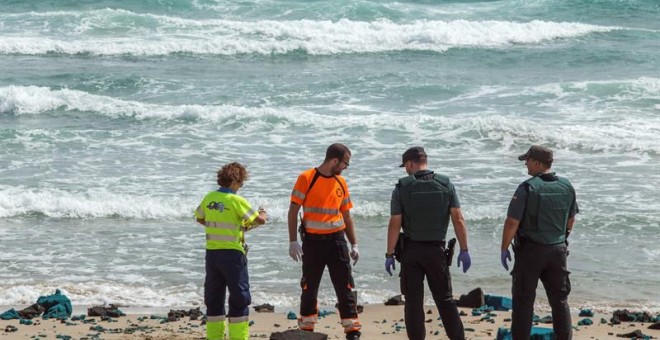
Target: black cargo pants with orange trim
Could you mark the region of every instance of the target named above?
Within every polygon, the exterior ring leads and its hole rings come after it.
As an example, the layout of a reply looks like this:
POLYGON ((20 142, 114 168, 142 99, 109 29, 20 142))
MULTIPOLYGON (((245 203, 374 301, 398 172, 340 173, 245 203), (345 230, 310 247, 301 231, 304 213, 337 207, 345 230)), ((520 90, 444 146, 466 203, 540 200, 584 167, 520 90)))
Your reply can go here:
POLYGON ((338 310, 346 332, 359 329, 356 298, 353 292, 354 284, 347 242, 343 231, 327 235, 306 234, 302 244, 303 252, 302 278, 300 282, 302 290, 300 312, 302 323, 298 322, 301 329, 313 330, 318 314, 318 306, 317 297, 322 276, 326 266, 327 266, 334 289, 338 299, 338 310))
POLYGON ((523 339, 529 339, 533 321, 533 312, 537 286, 540 279, 544 286, 552 312, 554 334, 556 339, 563 340, 572 338, 571 318, 569 306, 567 301, 571 288, 569 277, 570 273, 567 269, 567 247, 565 243, 554 245, 540 244, 527 239, 522 241, 514 248, 515 254, 515 260, 514 267, 511 273, 513 279, 512 290, 513 303, 512 320, 512 336, 514 340, 523 339))

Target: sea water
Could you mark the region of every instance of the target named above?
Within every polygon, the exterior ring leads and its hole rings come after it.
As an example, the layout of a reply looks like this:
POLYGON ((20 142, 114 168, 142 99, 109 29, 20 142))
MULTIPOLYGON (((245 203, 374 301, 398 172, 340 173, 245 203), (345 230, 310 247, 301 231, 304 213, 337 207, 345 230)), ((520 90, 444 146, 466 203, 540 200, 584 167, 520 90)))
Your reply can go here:
MULTIPOLYGON (((353 270, 361 303, 380 303, 399 292, 398 277, 385 274, 383 263, 391 192, 398 178, 406 175, 398 166, 404 149, 417 144, 426 147, 431 168, 450 177, 456 187, 468 228, 472 268, 465 274, 453 264, 452 275, 455 296, 480 286, 489 294, 510 295, 511 276, 500 265, 500 242, 507 206, 517 185, 528 177, 523 163, 515 158, 533 144, 542 144, 555 150, 554 171, 572 180, 581 210, 570 238, 571 306, 660 308, 659 234, 660 230, 660 3, 654 0, 347 1, 106 0, 102 1, 56 0, 41 2, 3 0, 0 4, 0 306, 28 305, 59 287, 77 306, 107 303, 153 308, 203 306, 204 232, 192 215, 205 193, 216 188, 215 173, 223 163, 236 161, 246 165, 251 177, 239 193, 255 205, 264 205, 270 214, 268 224, 247 234, 250 281, 254 304, 270 302, 280 308, 296 308, 299 302, 301 266, 289 258, 286 218, 291 190, 299 172, 321 164, 328 144, 344 142, 352 151, 350 166, 344 173, 355 206, 352 213, 362 256, 353 270)), ((322 304, 334 305, 335 297, 326 271, 319 296, 322 304)), ((539 288, 539 303, 547 300, 539 288)))

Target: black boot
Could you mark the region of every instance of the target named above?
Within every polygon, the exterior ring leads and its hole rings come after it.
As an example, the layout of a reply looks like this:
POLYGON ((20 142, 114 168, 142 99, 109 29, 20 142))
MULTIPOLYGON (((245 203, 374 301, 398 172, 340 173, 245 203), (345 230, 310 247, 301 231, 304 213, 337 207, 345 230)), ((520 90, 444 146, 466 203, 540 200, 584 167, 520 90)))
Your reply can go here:
POLYGON ((358 331, 353 331, 346 333, 346 339, 349 340, 359 340, 361 335, 362 334, 358 331))

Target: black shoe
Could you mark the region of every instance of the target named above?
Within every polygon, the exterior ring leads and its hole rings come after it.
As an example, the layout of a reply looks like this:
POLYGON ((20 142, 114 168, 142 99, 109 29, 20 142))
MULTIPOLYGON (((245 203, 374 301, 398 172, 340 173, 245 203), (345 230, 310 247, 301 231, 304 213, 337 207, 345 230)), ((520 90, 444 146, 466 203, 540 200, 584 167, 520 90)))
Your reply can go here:
POLYGON ((346 333, 346 339, 349 340, 359 340, 361 335, 362 334, 358 331, 353 331, 346 333))

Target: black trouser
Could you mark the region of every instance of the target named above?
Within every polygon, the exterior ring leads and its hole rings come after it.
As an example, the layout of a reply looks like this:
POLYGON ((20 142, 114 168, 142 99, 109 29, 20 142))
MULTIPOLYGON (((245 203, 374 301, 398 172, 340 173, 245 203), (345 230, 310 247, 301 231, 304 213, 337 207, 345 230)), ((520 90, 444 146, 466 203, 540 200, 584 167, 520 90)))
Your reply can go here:
POLYGON ((325 267, 327 266, 334 289, 338 299, 338 308, 341 319, 357 318, 357 312, 356 299, 353 293, 354 282, 351 270, 348 248, 343 231, 330 235, 324 235, 320 236, 307 234, 302 245, 303 250, 301 286, 302 290, 300 312, 301 316, 308 316, 318 314, 317 297, 320 283, 325 267))
POLYGON ((451 277, 444 250, 444 242, 418 242, 406 240, 405 247, 401 255, 401 291, 405 298, 404 314, 407 334, 409 339, 416 340, 424 340, 426 335, 425 324, 424 299, 424 278, 428 278, 428 284, 442 320, 447 336, 452 340, 465 338, 463 326, 452 293, 451 277))
POLYGON ((554 335, 559 340, 572 338, 571 317, 567 299, 571 289, 569 277, 570 273, 567 269, 567 246, 563 243, 555 245, 546 245, 533 242, 529 240, 524 240, 515 249, 515 263, 511 274, 513 278, 512 292, 513 300, 512 325, 512 335, 514 340, 529 339, 533 320, 533 310, 539 278, 543 283, 552 312, 554 335))

